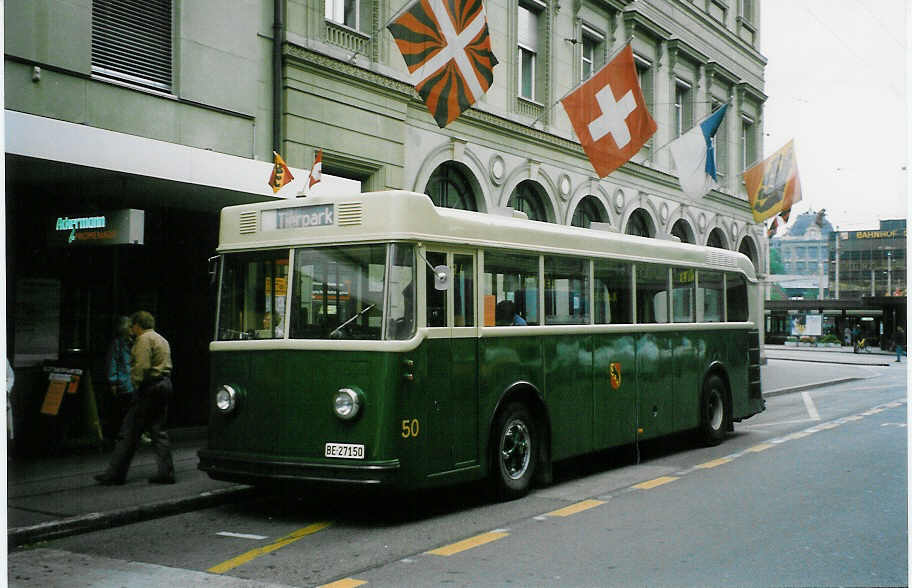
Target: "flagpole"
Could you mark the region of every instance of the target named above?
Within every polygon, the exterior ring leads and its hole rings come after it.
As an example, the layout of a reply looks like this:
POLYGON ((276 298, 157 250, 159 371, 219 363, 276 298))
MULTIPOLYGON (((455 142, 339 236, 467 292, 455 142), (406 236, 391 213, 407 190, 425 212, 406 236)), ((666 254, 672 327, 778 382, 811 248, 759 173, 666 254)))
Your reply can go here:
POLYGON ((620 47, 620 48, 613 52, 602 67, 588 78, 582 81, 558 99, 549 107, 543 110, 543 111, 537 118, 532 121, 529 126, 533 127, 560 102, 594 77, 612 62, 633 40, 633 36, 629 36, 625 41, 620 47))

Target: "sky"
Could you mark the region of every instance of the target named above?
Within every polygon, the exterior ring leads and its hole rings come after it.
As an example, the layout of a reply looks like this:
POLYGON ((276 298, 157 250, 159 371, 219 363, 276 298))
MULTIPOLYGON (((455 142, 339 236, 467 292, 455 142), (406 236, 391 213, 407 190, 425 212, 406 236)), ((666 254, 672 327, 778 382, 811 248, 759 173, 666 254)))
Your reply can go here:
POLYGON ((794 138, 803 196, 802 201, 793 206, 790 225, 799 213, 826 209, 829 222, 841 230, 877 229, 881 219, 908 218, 907 142, 909 109, 906 99, 909 50, 907 46, 909 1, 897 0, 760 0, 761 20, 761 52, 768 60, 765 70, 764 153, 766 157, 794 138))

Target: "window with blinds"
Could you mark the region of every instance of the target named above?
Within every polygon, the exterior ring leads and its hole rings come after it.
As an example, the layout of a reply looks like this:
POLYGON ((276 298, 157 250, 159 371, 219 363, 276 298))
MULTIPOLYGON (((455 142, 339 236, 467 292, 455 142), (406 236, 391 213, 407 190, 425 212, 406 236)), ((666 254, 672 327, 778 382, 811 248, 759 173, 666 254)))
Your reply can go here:
POLYGON ((163 91, 172 91, 172 0, 92 0, 92 73, 163 91))

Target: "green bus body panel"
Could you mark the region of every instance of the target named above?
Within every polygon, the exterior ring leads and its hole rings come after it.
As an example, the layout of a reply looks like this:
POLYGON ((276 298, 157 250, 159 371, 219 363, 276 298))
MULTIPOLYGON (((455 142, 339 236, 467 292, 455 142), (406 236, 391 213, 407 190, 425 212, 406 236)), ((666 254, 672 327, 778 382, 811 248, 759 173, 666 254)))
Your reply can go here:
MULTIPOLYGON (((490 429, 496 412, 508 392, 534 389, 547 415, 540 427, 550 427, 551 457, 556 460, 698 427, 701 386, 710 370, 718 369, 732 391, 732 417, 739 421, 763 410, 763 399, 749 397, 748 386, 750 332, 720 329, 715 331, 592 334, 427 339, 410 352, 247 350, 213 352, 212 385, 230 384, 243 391, 236 412, 228 416, 212 411, 206 455, 215 463, 236 456, 243 461, 294 464, 317 468, 301 479, 323 480, 320 467, 343 471, 375 466, 387 469, 382 482, 405 488, 428 486, 483 477, 487 470, 490 429), (359 388, 365 394, 362 414, 353 422, 342 422, 332 413, 332 394, 343 386, 359 388), (364 444, 365 460, 324 458, 326 442, 364 444)), ((270 478, 268 469, 250 477, 270 478)))

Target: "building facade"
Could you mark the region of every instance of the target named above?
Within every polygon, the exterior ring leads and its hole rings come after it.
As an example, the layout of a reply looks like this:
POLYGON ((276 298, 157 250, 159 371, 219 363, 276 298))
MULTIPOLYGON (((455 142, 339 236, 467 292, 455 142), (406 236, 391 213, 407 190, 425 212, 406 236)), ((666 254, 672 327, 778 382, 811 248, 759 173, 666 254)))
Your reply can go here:
POLYGON ((847 231, 836 231, 829 236, 829 274, 833 284, 833 296, 840 299, 859 299, 863 297, 885 297, 906 295, 906 219, 882 220, 878 229, 847 231))
MULTIPOLYGON (((747 254, 762 276, 769 264, 764 228, 753 221, 739 174, 763 154, 764 57, 759 53, 759 3, 751 0, 489 0, 485 2, 496 65, 493 86, 479 102, 443 130, 438 127, 413 89, 404 62, 384 25, 406 4, 402 0, 15 0, 5 5, 5 83, 8 344, 17 372, 16 408, 29 427, 38 427, 48 364, 63 364, 93 373, 95 396, 104 422, 104 358, 115 318, 143 307, 157 316, 159 329, 172 343, 175 361, 173 425, 206 424, 208 390, 208 349, 215 298, 206 263, 217 243, 218 210, 225 205, 275 198, 267 183, 274 149, 281 153, 299 179, 305 177, 317 149, 323 149, 323 176, 363 190, 404 189, 426 192, 440 205, 485 211, 511 206, 540 221, 584 226, 604 222, 619 231, 727 248, 747 254), (595 175, 558 100, 601 66, 628 42, 632 45, 645 98, 659 128, 635 159, 602 180, 595 175), (698 200, 683 196, 666 145, 718 105, 731 103, 715 142, 720 186, 698 200)), ((299 189, 293 184, 278 195, 291 196, 299 189)))

